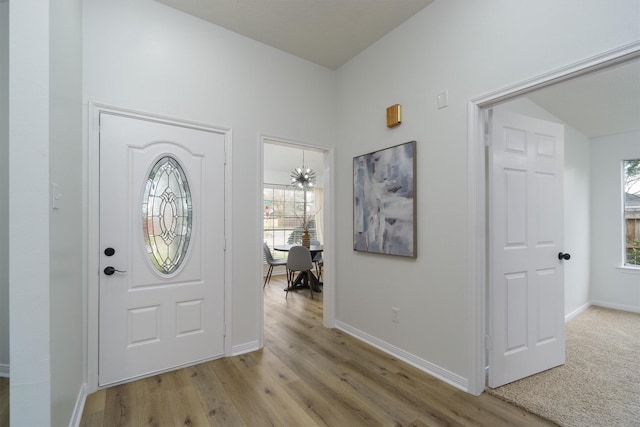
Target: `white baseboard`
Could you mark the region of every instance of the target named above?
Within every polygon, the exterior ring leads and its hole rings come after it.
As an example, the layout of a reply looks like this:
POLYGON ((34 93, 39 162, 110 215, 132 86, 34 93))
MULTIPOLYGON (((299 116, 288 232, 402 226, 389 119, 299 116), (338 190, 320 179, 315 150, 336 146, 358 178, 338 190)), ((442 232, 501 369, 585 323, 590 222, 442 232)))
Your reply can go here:
POLYGON ((0 364, 0 377, 4 377, 9 378, 10 376, 10 368, 9 364, 0 364))
POLYGON ((421 370, 453 386, 466 392, 469 392, 468 380, 462 377, 436 365, 401 349, 340 321, 336 321, 336 328, 356 338, 421 370))
POLYGON ((247 343, 234 346, 232 348, 232 356, 235 356, 259 350, 260 349, 259 342, 257 341, 247 343))
POLYGON ((74 409, 71 420, 70 419, 69 427, 79 427, 81 420, 86 400, 88 393, 88 384, 83 384, 80 388, 74 409))
POLYGON ((592 305, 589 301, 572 312, 566 315, 565 316, 565 323, 571 320, 584 311, 589 308, 592 305))
POLYGON ((640 307, 636 306, 631 306, 620 304, 611 303, 603 301, 596 300, 592 300, 591 305, 599 306, 601 307, 637 313, 640 313, 640 307))

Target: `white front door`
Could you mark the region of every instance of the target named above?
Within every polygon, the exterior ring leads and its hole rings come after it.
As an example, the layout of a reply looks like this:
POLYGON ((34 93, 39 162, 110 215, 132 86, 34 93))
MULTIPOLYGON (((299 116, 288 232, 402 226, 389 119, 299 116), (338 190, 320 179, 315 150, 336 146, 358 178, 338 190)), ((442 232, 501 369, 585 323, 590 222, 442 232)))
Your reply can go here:
POLYGON ((224 352, 224 244, 225 240, 224 193, 225 134, 194 127, 102 112, 100 116, 100 249, 99 314, 99 382, 101 386, 222 356, 224 352))
POLYGON ((563 159, 564 129, 561 125, 494 109, 490 127, 489 162, 489 332, 489 387, 496 387, 565 363, 563 260, 558 257, 563 250, 563 159))

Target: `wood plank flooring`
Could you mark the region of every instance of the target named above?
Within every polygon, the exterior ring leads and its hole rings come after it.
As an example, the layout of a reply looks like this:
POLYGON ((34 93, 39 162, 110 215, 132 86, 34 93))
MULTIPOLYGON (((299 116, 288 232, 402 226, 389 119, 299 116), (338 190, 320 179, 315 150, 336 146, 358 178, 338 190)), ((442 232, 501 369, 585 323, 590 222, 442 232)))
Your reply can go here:
POLYGON ((307 290, 291 293, 286 301, 283 289, 287 286, 283 276, 274 277, 265 289, 265 349, 247 354, 217 360, 101 390, 88 397, 81 422, 84 427, 141 426, 411 426, 548 426, 552 424, 485 393, 478 397, 465 393, 339 331, 322 327, 322 298, 318 293, 312 301, 307 290))
POLYGON ((0 377, 0 427, 8 427, 9 425, 9 378, 0 377))

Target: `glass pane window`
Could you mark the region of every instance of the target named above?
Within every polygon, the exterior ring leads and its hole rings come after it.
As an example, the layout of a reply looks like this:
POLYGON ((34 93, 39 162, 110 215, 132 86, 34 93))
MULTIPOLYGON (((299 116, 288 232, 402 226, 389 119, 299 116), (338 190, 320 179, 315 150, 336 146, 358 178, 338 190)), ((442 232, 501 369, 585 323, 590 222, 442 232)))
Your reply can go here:
POLYGON ((633 159, 623 161, 624 180, 623 178, 624 203, 625 259, 625 265, 636 266, 640 266, 640 159, 633 159))
POLYGON ((153 167, 145 183, 142 201, 142 227, 143 237, 150 262, 158 272, 167 275, 174 273, 184 261, 189 245, 192 229, 192 198, 185 172, 177 160, 170 156, 163 156, 153 167))
POLYGON ((300 244, 302 236, 304 219, 306 218, 310 235, 312 240, 317 238, 315 223, 315 197, 313 191, 308 191, 306 195, 306 216, 305 213, 305 196, 304 191, 288 186, 272 184, 264 184, 263 191, 263 209, 264 239, 272 250, 275 258, 286 258, 287 252, 273 251, 273 247, 277 245, 294 244, 300 244))

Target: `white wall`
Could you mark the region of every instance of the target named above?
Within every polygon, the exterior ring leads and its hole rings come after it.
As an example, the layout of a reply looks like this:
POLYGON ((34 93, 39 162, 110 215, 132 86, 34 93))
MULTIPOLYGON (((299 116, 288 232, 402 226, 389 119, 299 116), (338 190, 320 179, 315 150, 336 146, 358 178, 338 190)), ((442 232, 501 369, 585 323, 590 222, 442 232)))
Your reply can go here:
POLYGON ((343 325, 413 355, 416 362, 434 369, 464 389, 473 370, 468 356, 472 351, 472 321, 469 317, 469 276, 467 254, 468 215, 467 202, 467 109, 469 100, 639 39, 640 31, 638 24, 640 5, 636 0, 618 0, 611 2, 578 0, 521 2, 494 0, 475 2, 460 0, 437 0, 404 24, 338 70, 338 143, 336 153, 336 218, 346 218, 336 222, 336 316, 343 325), (416 260, 352 252, 352 187, 352 160, 354 156, 411 140, 417 140, 417 206, 418 256, 416 260), (385 127, 385 108, 396 103, 403 104, 403 124, 390 130, 385 127), (449 92, 449 107, 442 109, 436 108, 436 95, 446 88, 449 92), (391 307, 399 307, 400 324, 391 323, 391 307))
POLYGON ((565 285, 565 316, 571 315, 590 302, 591 268, 591 248, 592 244, 591 231, 591 190, 590 185, 591 163, 591 153, 589 140, 586 136, 570 126, 566 125, 565 130, 565 156, 564 187, 565 201, 564 208, 565 252, 571 253, 571 260, 564 263, 565 285))
POLYGON ((590 145, 589 138, 578 130, 565 123, 534 102, 527 98, 522 98, 501 105, 496 108, 562 124, 564 128, 564 240, 564 251, 570 253, 572 257, 570 262, 564 262, 564 279, 565 293, 564 310, 565 316, 569 315, 589 303, 590 269, 590 145))
POLYGON ((591 232, 593 241, 591 253, 592 264, 591 271, 592 278, 591 297, 593 303, 600 305, 632 311, 640 311, 640 270, 620 269, 623 263, 622 256, 623 223, 622 216, 622 160, 640 158, 640 131, 595 138, 591 139, 592 161, 591 185, 592 189, 591 207, 592 213, 592 228, 591 232))
POLYGON ((11 2, 9 22, 10 45, 9 158, 8 162, 10 186, 9 200, 10 230, 9 239, 9 273, 11 308, 10 318, 11 406, 11 426, 62 426, 70 423, 83 383, 83 264, 82 163, 82 123, 81 0, 56 1, 55 8, 46 0, 11 2), (52 182, 58 183, 62 192, 60 209, 51 211, 50 186, 52 182))
POLYGON ((257 223, 261 213, 257 211, 262 192, 259 171, 260 134, 276 135, 282 138, 326 146, 334 145, 335 138, 335 92, 333 72, 182 13, 151 0, 118 0, 114 1, 86 0, 84 4, 84 56, 85 102, 92 101, 185 119, 229 127, 233 130, 232 152, 233 194, 232 218, 233 296, 232 338, 234 347, 256 343, 260 335, 258 313, 261 285, 260 281, 261 231, 257 223))
POLYGON ((8 78, 9 64, 9 42, 8 38, 9 32, 9 2, 0 2, 0 376, 8 376, 9 362, 9 238, 9 204, 9 165, 8 160, 9 150, 9 131, 8 127, 9 119, 8 78))
POLYGON ((51 395, 50 390, 49 278, 49 106, 49 0, 24 0, 10 2, 9 35, 10 44, 9 65, 9 86, 10 90, 9 111, 9 178, 10 182, 9 209, 10 226, 9 235, 9 271, 11 308, 10 317, 10 356, 11 372, 10 393, 11 397, 10 408, 11 426, 50 426, 51 395))
POLYGON ((50 211, 50 286, 51 426, 68 425, 84 380, 83 313, 83 286, 85 275, 83 223, 83 157, 82 62, 82 0, 57 0, 51 2, 50 31, 50 91, 49 95, 50 115, 50 182, 58 185, 62 196, 59 200, 59 208, 50 211))

